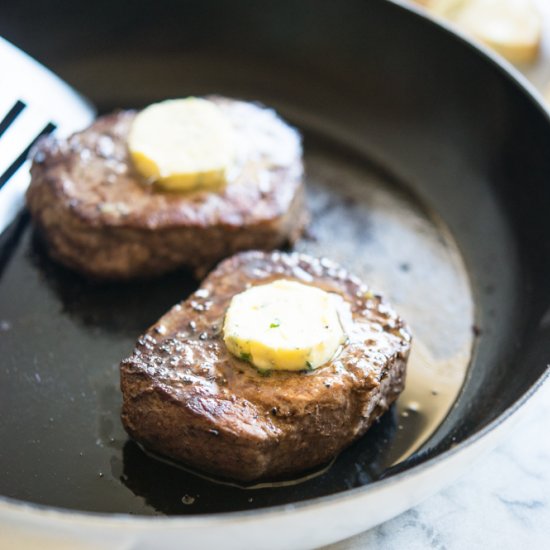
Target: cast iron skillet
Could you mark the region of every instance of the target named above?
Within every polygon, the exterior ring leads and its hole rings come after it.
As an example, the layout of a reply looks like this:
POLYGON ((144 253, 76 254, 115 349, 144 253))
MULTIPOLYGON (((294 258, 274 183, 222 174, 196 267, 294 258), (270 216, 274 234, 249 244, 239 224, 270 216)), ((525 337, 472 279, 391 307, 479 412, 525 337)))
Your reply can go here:
MULTIPOLYGON (((253 493, 213 484, 150 458, 119 434, 116 380, 117 361, 128 352, 137 334, 196 285, 185 272, 155 282, 99 288, 50 263, 37 242, 24 215, 2 235, 0 297, 6 324, 2 324, 0 460, 1 488, 0 521, 26 540, 86 540, 86 544, 178 545, 184 536, 190 547, 220 544, 230 547, 309 547, 341 539, 399 513, 448 481, 493 440, 545 375, 549 352, 550 224, 546 206, 550 203, 550 125, 545 110, 507 69, 460 38, 408 9, 386 1, 274 1, 106 2, 98 0, 85 6, 69 2, 10 2, 0 17, 0 32, 84 93, 103 111, 118 107, 140 106, 160 98, 216 91, 271 103, 302 128, 314 151, 334 150, 340 163, 368 165, 369 180, 384 179, 404 202, 445 226, 459 246, 475 301, 476 341, 468 375, 455 406, 428 442, 407 459, 394 465, 387 458, 388 443, 399 441, 398 422, 390 413, 364 440, 342 455, 328 474, 299 485, 253 493), (186 518, 135 518, 127 514, 187 514, 186 518)), ((369 234, 367 218, 353 241, 358 257, 369 234)), ((314 213, 322 219, 332 213, 320 198, 314 213)), ((354 217, 353 196, 342 198, 343 211, 354 217)), ((399 266, 407 273, 414 256, 399 266)), ((340 235, 331 242, 337 252, 340 235)), ((338 189, 339 180, 324 184, 338 189)))

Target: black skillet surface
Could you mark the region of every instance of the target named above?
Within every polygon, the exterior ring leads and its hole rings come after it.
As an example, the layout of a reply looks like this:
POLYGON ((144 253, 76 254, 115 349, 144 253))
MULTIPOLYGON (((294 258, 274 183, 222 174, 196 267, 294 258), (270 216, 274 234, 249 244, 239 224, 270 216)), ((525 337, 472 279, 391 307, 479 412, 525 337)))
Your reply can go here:
MULTIPOLYGON (((307 153, 362 164, 365 186, 380 178, 400 205, 405 205, 451 248, 455 238, 467 266, 481 332, 463 392, 445 422, 421 450, 393 468, 391 458, 406 442, 394 410, 357 444, 343 454, 326 474, 295 486, 252 492, 211 483, 149 457, 126 438, 118 421, 117 361, 127 353, 138 334, 197 284, 182 272, 151 282, 97 287, 48 261, 24 217, 1 236, 0 323, 0 439, 0 494, 13 498, 73 509, 144 514, 208 512, 243 509, 297 501, 364 485, 433 457, 481 429, 515 403, 545 371, 550 345, 546 312, 550 295, 550 220, 545 210, 550 202, 550 125, 538 105, 497 66, 429 22, 394 5, 380 1, 306 1, 250 2, 93 2, 84 6, 64 1, 7 3, 0 17, 0 33, 61 75, 105 111, 116 107, 139 106, 163 97, 218 92, 241 97, 260 99, 275 106, 305 131, 307 153)), ((364 210, 355 208, 358 199, 333 180, 327 183, 344 216, 356 220, 357 231, 344 237, 355 240, 357 257, 382 240, 383 227, 369 232, 368 193, 364 210)), ((431 285, 426 265, 415 265, 423 251, 413 249, 392 267, 384 260, 378 273, 376 259, 365 262, 365 275, 371 267, 375 276, 418 277, 418 284, 431 285)), ((318 224, 322 229, 331 212, 313 197, 318 224)), ((336 223, 333 236, 322 245, 336 253, 341 249, 336 223)), ((408 210, 395 207, 399 227, 408 210)), ((440 307, 454 299, 443 292, 440 307)), ((410 421, 410 434, 419 427, 410 421)))

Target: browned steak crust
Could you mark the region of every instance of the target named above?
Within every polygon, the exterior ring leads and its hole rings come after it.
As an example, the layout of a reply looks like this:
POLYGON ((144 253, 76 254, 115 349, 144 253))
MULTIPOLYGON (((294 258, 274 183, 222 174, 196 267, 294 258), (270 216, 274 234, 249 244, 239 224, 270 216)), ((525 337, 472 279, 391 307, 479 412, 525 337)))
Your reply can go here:
POLYGON ((121 362, 121 386, 123 394, 122 420, 128 433, 147 448, 202 470, 234 479, 251 480, 295 473, 325 463, 365 432, 374 421, 387 410, 403 389, 411 338, 406 325, 380 297, 372 294, 359 280, 331 262, 297 254, 244 252, 224 261, 208 276, 199 289, 185 301, 175 306, 140 338, 132 356, 121 362), (347 342, 339 354, 327 364, 311 372, 274 372, 263 377, 253 366, 231 355, 226 348, 221 333, 224 314, 232 297, 252 285, 263 284, 279 278, 292 279, 340 294, 351 305, 352 319, 347 342))
POLYGON ((286 126, 291 138, 282 150, 275 140, 256 140, 254 132, 281 122, 271 111, 253 104, 216 97, 215 102, 238 124, 237 133, 243 138, 230 183, 221 191, 163 192, 148 184, 134 171, 125 140, 136 112, 126 111, 101 117, 87 129, 66 139, 43 138, 32 153, 31 184, 27 193, 27 204, 34 221, 44 238, 53 257, 64 264, 95 278, 118 279, 153 276, 184 266, 199 270, 209 268, 221 259, 239 251, 253 248, 270 250, 298 238, 305 221, 303 198, 301 147, 298 133, 286 126))

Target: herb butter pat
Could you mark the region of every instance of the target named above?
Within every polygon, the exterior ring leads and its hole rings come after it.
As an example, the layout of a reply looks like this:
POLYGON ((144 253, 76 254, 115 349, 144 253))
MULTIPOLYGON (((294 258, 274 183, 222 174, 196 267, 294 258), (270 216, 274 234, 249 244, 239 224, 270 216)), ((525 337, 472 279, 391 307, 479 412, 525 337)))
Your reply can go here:
POLYGON ((335 354, 346 338, 340 319, 339 311, 348 306, 340 296, 312 286, 289 280, 281 279, 268 284, 255 286, 233 297, 226 314, 223 330, 224 340, 230 352, 240 359, 251 363, 262 371, 275 370, 313 370, 328 362, 335 354))
POLYGON ((228 118, 215 103, 201 98, 190 97, 185 99, 175 99, 153 104, 138 113, 133 121, 128 137, 128 147, 137 170, 148 180, 168 190, 182 191, 200 188, 216 188, 226 183, 226 175, 233 162, 235 141, 234 130, 228 118))

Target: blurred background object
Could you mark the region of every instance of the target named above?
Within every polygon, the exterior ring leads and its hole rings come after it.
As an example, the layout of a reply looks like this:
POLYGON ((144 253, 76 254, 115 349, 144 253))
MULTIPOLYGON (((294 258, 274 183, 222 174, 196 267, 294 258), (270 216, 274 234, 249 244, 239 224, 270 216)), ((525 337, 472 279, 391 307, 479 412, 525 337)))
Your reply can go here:
POLYGON ((537 60, 543 33, 543 15, 534 0, 415 0, 432 14, 444 18, 472 37, 488 46, 513 63, 529 63, 537 60))
POLYGON ((472 38, 484 44, 514 64, 542 94, 550 109, 550 0, 406 0, 406 3, 418 5, 432 15, 443 19, 472 38))

